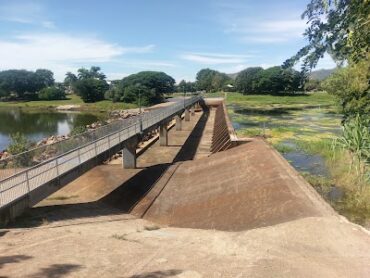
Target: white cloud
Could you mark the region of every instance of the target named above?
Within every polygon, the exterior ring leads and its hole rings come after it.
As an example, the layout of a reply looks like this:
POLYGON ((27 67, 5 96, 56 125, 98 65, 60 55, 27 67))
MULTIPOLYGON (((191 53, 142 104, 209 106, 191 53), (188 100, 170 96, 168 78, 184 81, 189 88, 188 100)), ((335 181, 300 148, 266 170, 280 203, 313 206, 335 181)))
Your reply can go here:
POLYGON ((306 27, 306 22, 300 18, 301 10, 292 10, 290 7, 279 2, 273 3, 265 3, 261 1, 252 5, 246 1, 236 1, 231 5, 221 0, 221 4, 215 6, 217 13, 216 20, 222 27, 226 34, 235 35, 236 39, 245 42, 252 42, 261 44, 278 43, 293 41, 301 37, 306 27))
POLYGON ((108 80, 116 80, 121 79, 129 75, 128 73, 114 72, 107 72, 109 73, 105 73, 107 77, 108 80))
POLYGON ((306 27, 306 23, 302 20, 294 19, 288 20, 270 20, 251 22, 249 20, 245 21, 241 21, 238 23, 233 25, 232 28, 227 30, 227 32, 232 33, 236 33, 240 37, 242 41, 247 42, 267 43, 280 42, 284 42, 289 41, 293 39, 301 38, 304 31, 306 27))
POLYGON ((195 62, 201 64, 207 65, 228 64, 237 64, 244 63, 248 57, 252 57, 252 55, 239 55, 235 54, 213 53, 203 53, 194 52, 190 53, 186 53, 181 55, 180 57, 184 60, 195 62))
POLYGON ((42 34, 26 34, 20 35, 10 40, 0 40, 0 70, 15 68, 22 68, 30 70, 34 70, 38 68, 47 68, 53 71, 57 80, 63 79, 65 72, 76 69, 82 65, 91 65, 91 63, 102 63, 109 62, 118 57, 124 54, 133 53, 146 53, 152 51, 155 45, 150 45, 139 47, 124 47, 95 38, 79 36, 73 36, 61 33, 44 33, 42 34))
POLYGON ((31 2, 24 2, 20 3, 12 3, 4 4, 0 6, 0 20, 10 21, 13 22, 25 24, 41 25, 45 28, 54 28, 55 24, 50 20, 48 18, 46 10, 44 6, 39 3, 31 2))

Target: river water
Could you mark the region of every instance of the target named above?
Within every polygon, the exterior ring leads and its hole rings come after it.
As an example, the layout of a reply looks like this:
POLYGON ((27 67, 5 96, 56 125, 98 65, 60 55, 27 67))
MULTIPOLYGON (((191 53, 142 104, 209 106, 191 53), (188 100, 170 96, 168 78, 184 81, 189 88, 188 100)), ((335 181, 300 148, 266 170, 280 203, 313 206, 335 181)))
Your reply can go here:
POLYGON ((231 120, 236 131, 244 130, 248 132, 248 130, 253 130, 263 134, 266 132, 281 138, 279 145, 287 148, 282 154, 299 172, 306 172, 316 176, 322 176, 329 177, 330 174, 326 167, 324 158, 317 154, 306 153, 297 146, 296 142, 304 140, 308 145, 311 140, 322 140, 326 138, 333 138, 341 133, 341 129, 340 125, 341 115, 333 113, 326 107, 296 107, 267 109, 247 109, 241 106, 232 104, 227 107, 232 111, 231 116, 231 120))
POLYGON ((102 115, 82 112, 68 111, 58 112, 60 111, 44 110, 46 111, 38 110, 27 110, 19 108, 0 108, 0 151, 4 150, 9 145, 10 139, 10 134, 18 132, 23 134, 31 141, 36 142, 46 137, 53 135, 66 135, 75 127, 90 124, 103 118, 102 115))

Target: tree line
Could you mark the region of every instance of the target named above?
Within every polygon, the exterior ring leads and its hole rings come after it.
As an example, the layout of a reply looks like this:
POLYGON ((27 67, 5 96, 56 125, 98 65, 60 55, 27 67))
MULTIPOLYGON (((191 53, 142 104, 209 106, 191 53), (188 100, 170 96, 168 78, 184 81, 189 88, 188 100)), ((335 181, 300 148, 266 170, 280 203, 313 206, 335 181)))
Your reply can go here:
POLYGON ((194 88, 199 91, 213 92, 220 91, 237 91, 244 94, 257 93, 269 93, 290 92, 303 91, 303 77, 299 72, 293 69, 284 69, 280 66, 276 66, 265 69, 261 67, 250 67, 238 73, 235 79, 231 78, 229 75, 210 69, 202 69, 197 73, 194 88))
POLYGON ((163 72, 149 71, 145 71, 130 75, 120 80, 116 80, 108 82, 105 74, 102 72, 100 67, 93 66, 89 69, 83 68, 78 69, 76 74, 71 72, 67 72, 63 83, 55 82, 53 72, 46 69, 39 69, 35 71, 19 70, 10 70, 0 71, 0 101, 21 100, 58 100, 65 99, 67 93, 74 93, 81 97, 84 102, 89 103, 108 99, 117 102, 135 103, 145 105, 161 102, 164 98, 164 94, 172 93, 176 90, 175 81, 172 77, 163 72))
POLYGON ((61 99, 65 98, 63 84, 55 82, 53 72, 46 69, 37 69, 36 71, 18 70, 8 70, 0 71, 0 100, 16 100, 20 99, 33 100, 39 99, 43 100, 56 99, 61 99))

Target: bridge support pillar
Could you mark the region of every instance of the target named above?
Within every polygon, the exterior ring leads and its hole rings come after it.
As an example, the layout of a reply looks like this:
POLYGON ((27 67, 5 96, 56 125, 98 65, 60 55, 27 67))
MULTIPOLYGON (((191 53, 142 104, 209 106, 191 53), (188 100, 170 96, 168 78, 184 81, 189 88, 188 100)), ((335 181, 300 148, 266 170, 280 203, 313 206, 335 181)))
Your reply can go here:
POLYGON ((194 105, 192 106, 191 107, 190 112, 191 110, 191 115, 194 116, 195 114, 195 109, 194 105))
POLYGON ((182 129, 182 120, 181 115, 176 115, 175 118, 176 124, 175 122, 176 130, 177 131, 181 131, 182 129))
POLYGON ((184 116, 185 120, 186 121, 190 121, 190 112, 188 108, 186 108, 185 111, 185 118, 184 116))
POLYGON ((163 123, 165 124, 160 125, 160 134, 159 136, 160 146, 167 146, 168 144, 168 134, 167 123, 163 123))
POLYGON ((125 142, 124 143, 124 147, 122 151, 122 160, 123 168, 126 169, 135 169, 136 167, 136 163, 137 159, 136 150, 138 142, 138 138, 135 136, 125 142))

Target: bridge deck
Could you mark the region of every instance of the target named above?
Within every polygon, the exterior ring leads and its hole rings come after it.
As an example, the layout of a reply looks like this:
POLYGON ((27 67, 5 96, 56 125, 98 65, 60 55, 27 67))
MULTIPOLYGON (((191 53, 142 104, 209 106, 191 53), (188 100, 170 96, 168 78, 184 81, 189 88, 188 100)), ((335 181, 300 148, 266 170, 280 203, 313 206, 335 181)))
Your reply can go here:
MULTIPOLYGON (((159 125, 169 120, 185 109, 193 105, 201 99, 198 97, 193 97, 161 109, 158 109, 142 115, 132 118, 115 122, 91 132, 88 132, 58 143, 33 150, 29 152, 12 157, 7 161, 1 161, 2 168, 14 167, 15 174, 7 177, 0 176, 0 211, 5 208, 11 206, 18 201, 22 201, 28 197, 27 203, 34 204, 44 198, 43 194, 50 195, 43 188, 47 185, 61 184, 61 180, 70 180, 72 176, 80 175, 84 170, 84 166, 91 168, 97 164, 103 157, 109 157, 110 153, 119 151, 123 147, 123 143, 127 140, 159 125), (51 157, 30 167, 33 163, 36 156, 39 158, 45 156, 51 157), (78 171, 72 175, 66 176, 76 170, 78 171), (34 197, 30 197, 32 193, 34 197)), ((1 173, 9 174, 7 171, 1 173)))
MULTIPOLYGON (((97 166, 84 174, 47 198, 39 203, 36 207, 72 204, 78 204, 98 201, 109 194, 120 186, 124 187, 127 182, 146 168, 161 164, 167 164, 172 163, 175 159, 181 155, 180 151, 192 132, 198 134, 202 131, 200 126, 197 126, 199 130, 193 129, 198 123, 202 116, 203 112, 198 112, 192 117, 190 121, 182 123, 182 130, 178 131, 174 128, 170 129, 169 134, 169 146, 164 147, 159 145, 159 140, 153 145, 138 158, 137 165, 137 169, 122 169, 122 158, 115 159, 107 164, 97 166)), ((32 210, 31 213, 34 217, 42 212, 42 208, 38 210, 32 210)), ((146 187, 146 185, 137 181, 137 187, 143 186, 146 187)), ((194 148, 194 142, 190 142, 188 148, 194 148)))

